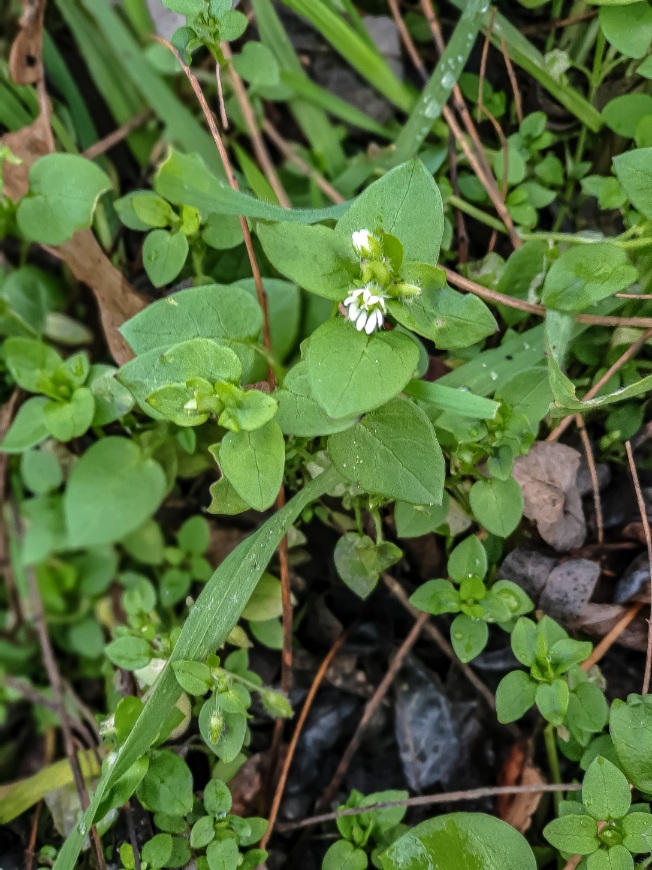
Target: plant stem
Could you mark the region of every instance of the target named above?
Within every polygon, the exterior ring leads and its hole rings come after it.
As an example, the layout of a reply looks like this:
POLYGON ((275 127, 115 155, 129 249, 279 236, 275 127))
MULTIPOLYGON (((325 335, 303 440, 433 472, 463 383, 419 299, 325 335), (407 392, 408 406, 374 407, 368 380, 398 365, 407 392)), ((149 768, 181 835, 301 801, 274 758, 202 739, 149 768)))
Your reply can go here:
POLYGON ((504 234, 508 234, 508 231, 502 222, 498 219, 493 217, 482 210, 453 194, 448 197, 447 203, 495 230, 504 234))
MULTIPOLYGON (((544 737, 550 772, 553 782, 559 785, 562 781, 556 739, 556 735, 555 726, 550 722, 544 730, 544 737)), ((559 812, 559 807, 562 796, 561 792, 555 792, 554 797, 555 808, 557 815, 559 812)))

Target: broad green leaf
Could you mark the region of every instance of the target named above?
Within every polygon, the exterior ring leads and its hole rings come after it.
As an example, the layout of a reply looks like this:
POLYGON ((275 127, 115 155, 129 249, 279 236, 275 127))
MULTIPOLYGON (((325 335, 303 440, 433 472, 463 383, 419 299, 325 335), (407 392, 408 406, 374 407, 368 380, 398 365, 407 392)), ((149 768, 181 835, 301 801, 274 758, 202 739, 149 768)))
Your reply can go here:
POLYGON ((585 775, 582 787, 582 801, 592 817, 599 821, 617 820, 625 816, 631 806, 631 792, 626 777, 617 767, 604 757, 598 755, 590 765, 585 775))
POLYGON ((599 17, 602 31, 607 41, 626 57, 637 58, 643 58, 648 53, 652 39, 652 7, 646 2, 638 2, 625 6, 601 6, 599 17))
POLYGON ((368 866, 368 858, 366 854, 363 850, 358 848, 352 843, 346 840, 339 840, 331 845, 324 856, 322 864, 322 870, 365 870, 368 866))
POLYGON ((271 574, 265 573, 260 579, 243 611, 243 618, 253 621, 266 621, 282 615, 281 582, 271 574))
POLYGON ((442 201, 439 190, 431 174, 420 160, 413 160, 391 170, 364 190, 353 202, 345 214, 337 223, 336 232, 351 241, 352 232, 363 229, 373 232, 378 229, 397 237, 403 245, 405 260, 433 265, 437 263, 444 226, 442 201), (424 233, 424 225, 428 226, 428 231, 424 233))
POLYGON ((276 513, 256 532, 240 544, 224 561, 206 584, 189 613, 179 637, 166 666, 149 693, 145 708, 125 742, 117 751, 111 766, 106 766, 81 826, 75 826, 59 853, 54 870, 69 870, 74 867, 84 842, 86 830, 93 822, 105 794, 134 761, 149 749, 169 711, 182 692, 172 670, 172 662, 182 660, 202 660, 221 646, 240 614, 282 538, 306 506, 332 488, 340 478, 334 469, 330 469, 308 484, 282 509, 276 513))
POLYGON ((205 663, 189 660, 191 661, 177 661, 173 663, 173 669, 180 686, 187 692, 192 695, 202 696, 213 686, 213 678, 209 667, 205 663))
POLYGON ((335 565, 339 575, 344 582, 355 594, 364 600, 375 589, 381 573, 396 563, 402 556, 401 550, 391 542, 384 541, 377 544, 367 536, 351 532, 340 538, 335 546, 334 557, 335 565))
POLYGON ((168 862, 172 854, 173 842, 172 836, 168 833, 159 833, 155 835, 143 845, 141 856, 143 861, 149 866, 153 868, 162 868, 168 866, 168 862))
POLYGON ((45 425, 44 409, 49 400, 40 396, 36 396, 27 400, 19 409, 17 414, 4 438, 0 443, 0 452, 9 453, 20 453, 39 444, 48 437, 48 430, 45 425))
POLYGON ((200 337, 226 341, 230 343, 249 342, 256 340, 262 328, 262 315, 259 305, 247 292, 238 287, 212 284, 182 290, 151 304, 121 327, 121 333, 137 355, 153 349, 164 349, 188 339, 200 337))
POLYGON ((421 295, 409 303, 390 301, 387 306, 390 312, 401 325, 435 342, 438 347, 447 349, 451 348, 466 347, 479 341, 496 332, 497 324, 487 305, 479 298, 471 294, 463 294, 445 285, 438 288, 430 286, 423 282, 424 288, 421 295))
POLYGON ((238 844, 236 840, 232 838, 211 841, 207 849, 206 854, 209 870, 235 870, 238 866, 239 854, 238 844))
POLYGON ((524 837, 508 824, 494 817, 478 813, 454 813, 435 817, 417 825, 402 836, 380 855, 382 870, 460 870, 536 870, 537 863, 531 849, 524 837))
POLYGON ((316 400, 312 390, 306 361, 302 361, 295 365, 288 373, 283 383, 283 388, 275 394, 278 404, 276 420, 285 434, 311 438, 322 435, 326 435, 347 429, 357 421, 357 415, 336 419, 330 417, 316 400))
POLYGON ((495 391, 495 397, 507 403, 511 408, 514 414, 522 414, 526 417, 533 428, 545 417, 553 400, 552 392, 550 387, 547 369, 542 366, 527 369, 515 375, 495 391))
POLYGON ((285 462, 285 444, 281 429, 274 420, 254 431, 228 432, 219 446, 219 462, 223 473, 240 497, 257 510, 262 511, 271 506, 278 494, 282 481, 285 462))
POLYGON ((470 535, 453 549, 448 560, 448 573, 453 580, 459 583, 470 577, 484 578, 487 572, 487 552, 477 536, 470 535))
POLYGON ((566 716, 569 700, 569 692, 568 685, 564 679, 556 679, 551 683, 540 683, 537 687, 535 701, 542 716, 549 722, 558 726, 562 724, 566 716))
POLYGON ((444 491, 441 505, 414 505, 400 501, 396 502, 394 513, 397 534, 399 538, 410 538, 419 537, 434 531, 446 521, 450 505, 450 498, 444 491))
POLYGON ((396 331, 368 334, 358 332, 350 322, 337 318, 323 324, 311 335, 306 358, 313 395, 329 416, 339 419, 363 413, 378 407, 398 394, 414 374, 419 356, 417 345, 409 337, 396 331))
POLYGON ((160 465, 152 459, 145 456, 137 444, 124 438, 109 436, 92 445, 74 465, 64 497, 64 506, 71 547, 86 547, 113 542, 120 539, 140 526, 160 505, 166 490, 165 476, 160 465))
POLYGON ((215 392, 225 406, 218 419, 219 425, 234 431, 253 431, 263 426, 275 417, 278 404, 275 398, 259 390, 244 390, 230 383, 215 383, 215 392))
POLYGON ((640 213, 652 221, 652 147, 631 150, 620 155, 614 159, 614 166, 616 174, 629 200, 640 213))
POLYGON ((69 402, 50 401, 45 405, 43 412, 45 425, 50 435, 60 441, 66 442, 85 433, 92 424, 95 412, 95 403, 93 395, 90 389, 83 387, 74 392, 69 402))
POLYGON ((646 393, 652 388, 652 374, 613 392, 593 399, 581 400, 577 397, 575 385, 562 371, 554 355, 550 352, 548 359, 549 382, 554 396, 554 402, 549 411, 556 416, 563 416, 578 412, 587 412, 594 409, 624 401, 646 393))
POLYGON ((598 829, 597 822, 591 816, 571 814, 555 819, 546 826, 543 833, 546 838, 555 848, 571 854, 590 855, 599 848, 598 829))
POLYGON ((641 120, 652 113, 652 96, 642 93, 631 93, 616 97, 608 102, 602 110, 602 114, 608 126, 616 133, 627 138, 634 138, 637 132, 637 127, 641 120))
POLYGON ((208 513, 215 514, 236 515, 250 509, 250 505, 246 501, 239 496, 225 476, 210 486, 211 503, 207 509, 208 513))
POLYGON ((359 270, 351 242, 327 227, 284 223, 258 225, 257 234, 264 251, 271 264, 283 275, 310 292, 322 297, 336 301, 343 301, 359 270))
POLYGON ((635 866, 634 859, 627 849, 622 845, 615 845, 595 852, 588 856, 586 863, 586 870, 634 870, 635 866))
POLYGON ((148 770, 138 789, 138 796, 142 803, 150 810, 179 815, 184 815, 192 810, 193 802, 193 779, 190 769, 184 760, 169 750, 164 750, 153 753, 148 770))
POLYGON ((90 227, 94 210, 100 196, 111 188, 111 183, 107 175, 95 164, 78 155, 58 153, 41 157, 31 167, 29 173, 30 192, 19 203, 16 215, 19 229, 28 240, 51 245, 59 245, 71 238, 75 231, 90 227))
POLYGON ((474 619, 464 614, 459 614, 454 620, 451 626, 451 642, 456 654, 462 663, 469 663, 482 652, 488 642, 488 624, 482 619, 474 619))
POLYGON ((610 733, 624 772, 636 788, 645 793, 652 793, 652 695, 645 696, 630 694, 626 703, 618 699, 614 700, 611 706, 609 725, 610 733))
POLYGON ((94 413, 92 426, 105 426, 123 417, 132 410, 135 403, 132 395, 115 377, 118 370, 112 366, 99 364, 91 366, 87 384, 93 396, 95 401, 94 413))
MULTIPOLYGON (((267 302, 272 352, 276 360, 283 362, 294 349, 297 343, 302 319, 302 294, 298 286, 286 281, 264 277, 263 281, 267 302)), ((250 376, 252 383, 266 378, 266 363, 262 356, 258 356, 255 366, 250 376)), ((244 279, 237 282, 237 287, 244 289, 252 296, 257 298, 254 279, 244 279)))
POLYGON ((123 224, 131 229, 138 231, 146 231, 153 227, 165 228, 170 224, 173 214, 172 206, 151 190, 136 190, 115 201, 113 205, 123 224))
POLYGON ((169 154, 158 170, 155 180, 156 193, 175 205, 190 205, 200 210, 204 216, 215 213, 261 219, 268 221, 279 221, 312 224, 326 219, 339 217, 348 207, 348 203, 321 209, 286 209, 255 198, 240 191, 236 191, 212 173, 197 154, 185 154, 171 149, 169 154))
POLYGON ((361 486, 365 491, 414 504, 441 504, 445 473, 443 456, 431 424, 424 412, 408 399, 396 398, 377 410, 366 415, 358 425, 345 431, 331 435, 328 441, 328 451, 334 464, 346 479, 361 486))
POLYGON ((520 485, 512 478, 501 480, 494 478, 474 482, 469 494, 471 506, 475 518, 490 532, 501 537, 508 537, 517 527, 522 517, 523 511, 523 495, 520 485))
POLYGON ((132 670, 138 670, 145 667, 150 661, 153 655, 149 642, 143 638, 128 636, 119 637, 107 645, 105 649, 106 655, 111 662, 117 667, 132 670))
POLYGON ((21 476, 27 488, 36 495, 45 494, 59 487, 63 480, 63 472, 61 466, 54 453, 47 450, 28 450, 21 456, 21 476))
POLYGON ((14 381, 25 390, 35 393, 43 391, 43 383, 49 379, 62 363, 62 359, 55 350, 42 342, 29 338, 12 337, 7 339, 3 345, 3 354, 6 365, 14 381))
POLYGON ((553 263, 545 278, 542 300, 545 305, 564 311, 581 311, 601 300, 626 289, 638 279, 637 270, 629 263, 626 252, 615 245, 607 242, 600 242, 592 245, 588 251, 584 245, 578 245, 568 249, 553 263))
POLYGON ((182 232, 171 233, 163 229, 155 229, 147 235, 143 247, 143 264, 149 278, 153 285, 158 288, 170 283, 179 275, 185 263, 189 249, 188 240, 182 232))
POLYGON ((410 603, 419 610, 437 615, 445 613, 458 613, 460 608, 460 595, 454 585, 447 580, 437 579, 428 581, 419 587, 410 598, 410 603))
POLYGON ((647 812, 631 812, 622 820, 623 841, 623 845, 633 854, 647 853, 652 852, 652 815, 647 812))
POLYGON ((234 57, 233 62, 235 68, 239 75, 249 83, 256 86, 275 85, 280 81, 279 67, 273 53, 266 45, 252 40, 245 43, 240 54, 234 57))
POLYGON ((520 719, 534 704, 537 688, 537 684, 523 671, 516 670, 507 674, 500 682, 496 691, 496 709, 498 721, 503 725, 520 719))

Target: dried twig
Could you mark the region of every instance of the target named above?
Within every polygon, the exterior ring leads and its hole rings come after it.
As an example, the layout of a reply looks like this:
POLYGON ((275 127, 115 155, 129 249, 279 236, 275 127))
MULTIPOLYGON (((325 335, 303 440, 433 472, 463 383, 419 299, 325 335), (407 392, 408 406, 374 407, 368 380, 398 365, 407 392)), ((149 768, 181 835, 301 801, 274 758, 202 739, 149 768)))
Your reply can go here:
POLYGON ((404 661, 418 639, 428 619, 428 614, 419 613, 411 630, 397 651, 385 675, 372 696, 367 703, 362 717, 329 783, 317 804, 317 808, 328 806, 338 789, 352 759, 356 753, 362 741, 365 732, 371 720, 379 708, 404 661))
POLYGON ((517 118, 520 124, 523 120, 523 116, 522 99, 513 65, 510 58, 505 39, 501 36, 500 41, 502 53, 512 89, 517 118))
POLYGON ((132 118, 114 131, 87 148, 81 156, 91 160, 105 153, 121 142, 135 130, 152 117, 152 110, 148 108, 136 114, 133 118, 132 118))
POLYGON ((289 772, 304 725, 319 688, 333 660, 343 645, 347 636, 347 632, 343 632, 337 639, 325 657, 315 675, 305 699, 290 742, 279 776, 268 818, 268 825, 264 836, 259 847, 265 849, 273 832, 280 805, 283 795, 289 772))
MULTIPOLYGON (((642 492, 630 441, 628 440, 625 445, 639 509, 645 537, 648 558, 650 577, 650 599, 652 608, 652 535, 647 515, 646 505, 642 492)), ((643 695, 648 695, 652 670, 652 614, 648 621, 648 637, 645 667, 642 691, 643 695)))
POLYGON ((643 606, 643 602, 636 602, 629 608, 623 616, 602 639, 594 648, 589 658, 584 661, 581 666, 586 673, 604 657, 608 651, 623 633, 639 612, 643 606))
POLYGON ((597 543, 601 545, 604 541, 604 532, 603 515, 599 484, 596 466, 591 443, 581 414, 576 414, 575 418, 582 442, 588 467, 592 485, 593 497, 596 520, 596 529, 597 543))
POLYGON ((263 129, 265 133, 287 160, 300 170, 303 174, 310 178, 334 203, 344 203, 345 199, 315 168, 311 166, 298 155, 292 146, 288 144, 278 131, 267 118, 263 124, 263 129))
POLYGON ((286 832, 312 826, 347 816, 353 816, 380 809, 398 807, 428 806, 438 804, 459 802, 503 795, 576 791, 581 790, 582 785, 577 783, 567 784, 542 784, 533 785, 496 787, 488 787, 430 795, 421 795, 403 800, 394 801, 343 809, 318 815, 295 822, 280 824, 277 830, 286 832))
MULTIPOLYGON (((652 338, 652 328, 650 328, 620 356, 596 383, 592 388, 588 390, 582 401, 587 401, 595 397, 599 391, 622 366, 636 355, 641 348, 652 338)), ((546 441, 555 441, 563 434, 574 419, 574 415, 569 415, 563 419, 547 437, 546 441)))

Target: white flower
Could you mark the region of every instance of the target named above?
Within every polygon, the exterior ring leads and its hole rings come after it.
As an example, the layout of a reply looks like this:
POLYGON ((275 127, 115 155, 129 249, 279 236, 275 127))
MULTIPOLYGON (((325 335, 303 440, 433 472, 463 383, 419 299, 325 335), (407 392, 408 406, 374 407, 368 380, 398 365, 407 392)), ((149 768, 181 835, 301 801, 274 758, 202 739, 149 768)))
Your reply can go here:
POLYGON ((344 301, 348 318, 355 326, 358 331, 364 331, 369 335, 383 326, 386 309, 386 297, 378 287, 368 283, 365 287, 354 289, 344 301))
POLYGON ((352 232, 352 241, 353 247, 357 255, 361 257, 368 257, 371 253, 371 244, 373 237, 370 231, 366 229, 363 229, 352 232))

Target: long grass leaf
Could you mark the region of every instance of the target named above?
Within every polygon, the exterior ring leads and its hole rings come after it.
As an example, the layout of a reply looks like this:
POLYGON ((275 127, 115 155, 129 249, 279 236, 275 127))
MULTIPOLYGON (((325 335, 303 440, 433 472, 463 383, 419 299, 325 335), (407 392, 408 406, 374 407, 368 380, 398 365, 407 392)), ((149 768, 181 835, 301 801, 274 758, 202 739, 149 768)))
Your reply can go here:
POLYGON ((267 565, 287 530, 307 506, 327 492, 339 479, 338 473, 331 468, 309 483, 256 532, 244 541, 227 557, 210 578, 191 609, 170 658, 153 687, 144 708, 124 744, 107 758, 103 766, 103 774, 84 819, 68 837, 54 865, 55 870, 74 870, 84 839, 104 796, 113 785, 137 759, 149 750, 167 716, 181 694, 181 689, 174 674, 172 663, 179 660, 201 660, 221 646, 237 621, 267 565))

